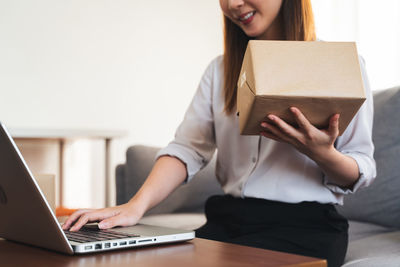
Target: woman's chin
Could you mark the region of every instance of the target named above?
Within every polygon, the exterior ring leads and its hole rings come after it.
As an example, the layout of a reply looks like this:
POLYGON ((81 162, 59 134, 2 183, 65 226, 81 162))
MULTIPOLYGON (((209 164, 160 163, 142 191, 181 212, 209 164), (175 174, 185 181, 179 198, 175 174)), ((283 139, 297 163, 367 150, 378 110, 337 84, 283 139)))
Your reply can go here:
POLYGON ((250 38, 255 39, 260 39, 262 38, 258 38, 261 37, 263 34, 264 33, 256 29, 243 29, 242 27, 243 32, 250 38))
POLYGON ((261 36, 261 34, 260 33, 256 33, 248 32, 250 33, 245 32, 245 33, 249 38, 254 39, 262 39, 261 36))

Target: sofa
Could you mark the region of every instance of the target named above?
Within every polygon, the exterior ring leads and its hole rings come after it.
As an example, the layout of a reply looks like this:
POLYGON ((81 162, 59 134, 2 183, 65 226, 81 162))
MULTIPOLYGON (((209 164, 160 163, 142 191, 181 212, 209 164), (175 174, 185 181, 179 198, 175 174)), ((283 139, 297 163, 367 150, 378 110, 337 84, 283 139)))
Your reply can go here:
MULTIPOLYGON (((375 157, 377 164, 377 178, 369 187, 361 189, 355 194, 345 196, 344 205, 336 207, 349 221, 349 244, 344 266, 348 267, 363 266, 400 266, 400 174, 397 168, 400 164, 400 86, 390 89, 374 92, 374 121, 373 138, 375 146, 375 157)), ((170 196, 157 206, 147 212, 140 222, 142 223, 186 229, 196 229, 205 223, 204 204, 207 198, 212 195, 224 194, 214 175, 215 161, 215 155, 211 162, 194 177, 192 181, 177 188, 170 196)), ((126 203, 138 190, 151 170, 158 148, 137 145, 128 148, 126 155, 126 163, 117 166, 116 173, 117 205, 126 203)))

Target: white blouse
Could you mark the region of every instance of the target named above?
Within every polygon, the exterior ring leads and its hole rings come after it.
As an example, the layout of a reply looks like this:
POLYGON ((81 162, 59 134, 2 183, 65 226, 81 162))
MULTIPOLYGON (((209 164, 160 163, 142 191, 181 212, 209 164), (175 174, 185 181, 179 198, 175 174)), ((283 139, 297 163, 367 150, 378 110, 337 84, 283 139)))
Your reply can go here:
POLYGON ((243 136, 239 134, 238 117, 235 112, 228 116, 224 112, 223 77, 223 59, 221 55, 210 63, 201 80, 197 91, 185 115, 184 119, 176 131, 175 138, 168 146, 159 151, 157 157, 168 155, 176 157, 186 164, 188 176, 187 182, 201 169, 208 163, 217 149, 216 175, 225 193, 238 197, 252 197, 291 203, 298 203, 304 201, 316 201, 322 203, 343 204, 343 195, 355 191, 359 188, 369 185, 376 176, 376 166, 373 158, 374 146, 372 141, 373 102, 372 95, 362 58, 360 62, 367 99, 342 136, 338 137, 335 143, 336 149, 342 153, 355 159, 358 165, 360 174, 359 179, 352 189, 344 189, 331 182, 314 161, 288 144, 279 142, 260 136, 243 136))

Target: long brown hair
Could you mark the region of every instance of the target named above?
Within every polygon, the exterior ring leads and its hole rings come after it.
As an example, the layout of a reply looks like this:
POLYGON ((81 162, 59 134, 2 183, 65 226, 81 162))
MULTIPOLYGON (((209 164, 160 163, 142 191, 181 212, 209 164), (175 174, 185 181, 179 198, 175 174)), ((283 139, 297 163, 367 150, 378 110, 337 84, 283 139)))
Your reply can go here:
MULTIPOLYGON (((240 72, 242 62, 247 45, 248 42, 251 38, 246 35, 241 29, 228 18, 224 15, 224 58, 223 62, 224 68, 224 87, 225 105, 224 109, 226 114, 232 113, 235 106, 236 106, 237 88, 237 82, 240 72)), ((284 0, 280 11, 283 19, 285 40, 308 41, 314 41, 316 38, 313 14, 311 4, 311 0, 284 0)))

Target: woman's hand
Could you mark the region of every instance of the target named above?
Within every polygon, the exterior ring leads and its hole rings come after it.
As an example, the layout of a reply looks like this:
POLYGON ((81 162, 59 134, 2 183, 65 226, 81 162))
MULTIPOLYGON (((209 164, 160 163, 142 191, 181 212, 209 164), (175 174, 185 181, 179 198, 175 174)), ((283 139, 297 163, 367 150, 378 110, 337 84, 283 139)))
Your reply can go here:
POLYGON ((294 116, 299 127, 295 128, 288 124, 278 117, 274 115, 268 115, 269 122, 262 122, 261 126, 267 130, 260 133, 261 135, 280 142, 285 142, 291 144, 299 151, 303 153, 315 161, 329 178, 331 182, 346 188, 352 188, 358 179, 360 174, 357 162, 352 158, 341 153, 334 148, 334 143, 339 133, 339 114, 333 115, 330 119, 328 128, 320 130, 313 126, 297 108, 291 107, 290 109, 294 116))
POLYGON ((269 122, 262 122, 261 126, 267 130, 260 133, 261 135, 280 142, 284 142, 292 145, 299 151, 305 154, 317 162, 333 153, 335 149, 334 147, 334 143, 339 133, 339 114, 335 114, 330 119, 329 128, 320 130, 313 126, 305 117, 300 110, 292 106, 290 110, 293 114, 296 121, 299 127, 297 128, 290 125, 275 115, 268 115, 269 122))
POLYGON ((63 230, 77 231, 83 226, 87 223, 92 222, 99 222, 98 227, 101 229, 106 229, 111 228, 117 226, 128 226, 136 224, 144 214, 138 210, 135 204, 129 202, 119 206, 101 209, 82 209, 77 211, 72 214, 62 226, 63 230))

